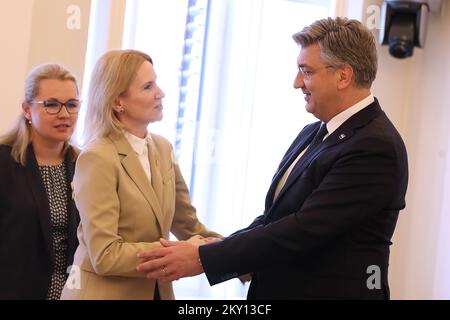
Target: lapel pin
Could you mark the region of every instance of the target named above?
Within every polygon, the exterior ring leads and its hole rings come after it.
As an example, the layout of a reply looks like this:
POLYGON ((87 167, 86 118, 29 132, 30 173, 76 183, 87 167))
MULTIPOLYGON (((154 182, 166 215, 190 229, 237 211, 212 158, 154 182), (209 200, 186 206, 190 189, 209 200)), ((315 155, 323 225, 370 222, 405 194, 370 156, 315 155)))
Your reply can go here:
POLYGON ((346 138, 347 135, 343 133, 339 135, 339 139, 341 140, 345 138, 346 138))

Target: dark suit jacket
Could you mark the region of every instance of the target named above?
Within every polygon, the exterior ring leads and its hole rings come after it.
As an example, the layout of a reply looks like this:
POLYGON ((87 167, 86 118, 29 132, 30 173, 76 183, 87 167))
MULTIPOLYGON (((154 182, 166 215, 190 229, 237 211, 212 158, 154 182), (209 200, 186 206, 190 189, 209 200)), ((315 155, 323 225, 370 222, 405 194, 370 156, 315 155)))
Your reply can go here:
MULTIPOLYGON (((54 263, 51 225, 49 203, 31 143, 27 151, 27 166, 24 167, 13 160, 11 156, 11 146, 0 145, 0 299, 46 299, 54 263)), ((73 177, 74 161, 71 152, 67 152, 65 159, 69 189, 69 196, 68 213, 69 217, 68 234, 68 266, 72 263, 74 253, 78 244, 76 233, 79 220, 78 213, 72 198, 70 183, 73 177)))
POLYGON ((320 126, 320 122, 306 126, 300 133, 283 158, 267 195, 264 215, 259 216, 248 228, 239 231, 220 242, 200 247, 200 258, 209 281, 212 285, 249 272, 254 274, 248 295, 249 299, 389 299, 388 272, 389 248, 399 212, 404 207, 408 176, 407 155, 403 140, 376 101, 351 117, 327 138, 317 150, 302 160, 300 170, 293 170, 277 199, 273 202, 274 190, 284 172, 301 151, 309 144, 320 126))

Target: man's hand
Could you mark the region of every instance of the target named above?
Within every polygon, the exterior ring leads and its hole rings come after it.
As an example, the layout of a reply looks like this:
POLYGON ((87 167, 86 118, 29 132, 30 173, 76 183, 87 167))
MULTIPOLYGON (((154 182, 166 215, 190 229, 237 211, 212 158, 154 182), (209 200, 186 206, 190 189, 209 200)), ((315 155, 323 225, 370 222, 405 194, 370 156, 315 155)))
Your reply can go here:
POLYGON ((215 237, 208 237, 206 238, 200 235, 195 235, 193 236, 186 241, 188 242, 195 245, 202 245, 218 241, 220 241, 220 239, 215 237))
POLYGON ((204 239, 205 239, 203 236, 199 235, 195 235, 186 240, 188 242, 195 245, 202 245, 204 243, 204 239))
POLYGON ((220 238, 212 237, 208 237, 206 238, 198 234, 194 236, 193 236, 186 240, 188 242, 197 245, 202 246, 202 245, 214 242, 220 241, 220 238))
POLYGON ((180 278, 194 276, 203 273, 203 269, 200 263, 198 248, 200 244, 196 244, 186 241, 169 241, 164 239, 160 239, 160 242, 165 248, 150 249, 139 253, 137 257, 147 261, 142 263, 137 266, 137 270, 140 271, 147 272, 147 278, 152 279, 158 279, 164 282, 168 282, 180 279, 180 278))

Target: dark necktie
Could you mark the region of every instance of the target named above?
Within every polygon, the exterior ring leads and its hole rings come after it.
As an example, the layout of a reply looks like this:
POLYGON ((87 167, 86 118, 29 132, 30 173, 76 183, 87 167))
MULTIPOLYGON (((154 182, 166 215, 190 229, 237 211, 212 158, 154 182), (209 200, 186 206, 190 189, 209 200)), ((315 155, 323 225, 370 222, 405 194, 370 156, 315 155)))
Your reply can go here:
POLYGON ((319 129, 305 152, 297 162, 293 168, 291 172, 291 174, 295 172, 301 165, 302 164, 304 159, 308 159, 306 158, 319 146, 322 141, 323 143, 323 139, 328 132, 327 129, 326 124, 322 123, 319 129))
POLYGON ((316 149, 321 142, 323 142, 323 140, 326 134, 328 133, 327 129, 326 124, 321 124, 320 128, 319 129, 309 146, 304 155, 309 154, 316 149))
MULTIPOLYGON (((273 185, 273 189, 274 195, 273 199, 276 199, 279 194, 289 180, 290 177, 295 176, 295 172, 301 167, 308 155, 312 153, 320 144, 325 136, 328 132, 325 124, 321 124, 320 127, 307 149, 294 166, 288 176, 283 175, 279 181, 278 179, 277 186, 273 185)), ((283 174, 287 174, 286 172, 283 174)))

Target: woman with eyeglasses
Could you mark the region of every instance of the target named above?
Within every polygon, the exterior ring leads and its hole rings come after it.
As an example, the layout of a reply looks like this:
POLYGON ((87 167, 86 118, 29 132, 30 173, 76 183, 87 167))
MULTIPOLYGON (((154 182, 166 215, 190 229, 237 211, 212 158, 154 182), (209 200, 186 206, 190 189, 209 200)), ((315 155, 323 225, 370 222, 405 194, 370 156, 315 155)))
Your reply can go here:
MULTIPOLYGON (((161 246, 160 238, 168 239, 170 231, 179 239, 202 243, 198 235, 205 237, 219 237, 217 233, 207 230, 197 217, 195 208, 191 205, 188 190, 174 157, 171 145, 164 137, 147 131, 148 124, 162 120, 164 92, 158 87, 152 59, 146 54, 135 50, 118 50, 108 52, 101 57, 94 67, 89 87, 84 137, 87 145, 78 158, 74 178, 74 194, 81 220, 78 234, 80 243, 74 258, 75 270, 67 282, 62 294, 62 299, 173 299, 174 295, 171 283, 148 280, 145 273, 137 271, 136 267, 141 261, 137 256, 140 251, 161 246)), ((171 271, 161 268, 160 272, 169 275, 171 271)))
POLYGON ((73 255, 78 244, 76 234, 79 218, 72 196, 71 184, 77 152, 69 143, 76 123, 80 104, 76 78, 62 66, 54 64, 37 65, 25 80, 25 99, 22 105, 22 112, 13 128, 0 138, 0 299, 59 299, 67 277, 67 269, 72 263, 73 255))

